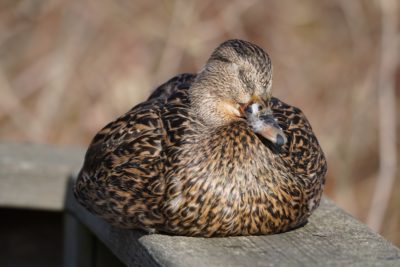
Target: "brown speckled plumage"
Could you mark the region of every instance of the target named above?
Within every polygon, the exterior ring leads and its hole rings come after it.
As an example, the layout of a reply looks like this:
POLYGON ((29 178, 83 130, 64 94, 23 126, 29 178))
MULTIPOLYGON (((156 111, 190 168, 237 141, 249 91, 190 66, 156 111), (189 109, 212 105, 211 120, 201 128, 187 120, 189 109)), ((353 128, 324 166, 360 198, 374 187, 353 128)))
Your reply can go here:
POLYGON ((90 211, 119 227, 144 229, 150 232, 159 231, 180 235, 199 236, 221 236, 266 234, 283 232, 303 224, 318 205, 321 197, 327 165, 322 151, 307 119, 300 110, 271 96, 272 70, 269 57, 260 47, 244 41, 230 39, 215 50, 200 74, 183 74, 175 77, 159 87, 147 101, 136 106, 124 115, 106 126, 96 135, 87 152, 84 165, 76 182, 75 195, 79 202, 90 211), (252 124, 251 120, 258 122, 261 130, 252 124), (267 122, 266 116, 275 120, 267 122))

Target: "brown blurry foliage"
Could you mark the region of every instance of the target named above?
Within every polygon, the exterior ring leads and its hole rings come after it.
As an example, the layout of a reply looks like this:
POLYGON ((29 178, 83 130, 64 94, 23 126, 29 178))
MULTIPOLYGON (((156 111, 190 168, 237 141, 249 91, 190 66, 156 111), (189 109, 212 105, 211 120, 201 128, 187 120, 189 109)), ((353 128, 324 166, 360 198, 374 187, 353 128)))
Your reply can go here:
POLYGON ((400 181, 396 156, 398 149, 399 108, 395 106, 400 94, 399 43, 399 5, 393 0, 351 0, 263 1, 259 0, 239 1, 183 1, 133 1, 77 0, 44 1, 2 0, 0 4, 0 138, 5 140, 87 145, 94 134, 108 122, 146 98, 156 86, 178 73, 199 71, 216 45, 229 38, 241 38, 257 43, 268 51, 274 63, 274 78, 273 93, 284 101, 301 108, 307 115, 328 158, 329 168, 326 193, 345 209, 363 221, 369 216, 370 225, 400 246, 400 181), (389 167, 393 172, 381 174, 389 167), (389 91, 385 101, 380 97, 389 91), (392 156, 385 160, 386 151, 392 156), (376 210, 387 205, 381 213, 376 210), (387 114, 386 123, 381 123, 387 114))

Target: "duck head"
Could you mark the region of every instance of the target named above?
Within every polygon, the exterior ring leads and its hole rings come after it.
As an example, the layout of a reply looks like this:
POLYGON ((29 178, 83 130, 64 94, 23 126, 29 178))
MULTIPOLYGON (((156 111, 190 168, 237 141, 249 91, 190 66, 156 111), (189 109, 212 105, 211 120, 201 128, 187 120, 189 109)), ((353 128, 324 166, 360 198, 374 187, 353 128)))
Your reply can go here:
POLYGON ((228 40, 220 45, 212 54, 204 67, 200 72, 191 87, 189 93, 193 110, 206 126, 213 128, 231 124, 244 119, 255 133, 259 134, 278 146, 283 145, 286 141, 286 137, 273 115, 269 104, 271 96, 272 76, 272 66, 271 61, 267 53, 261 48, 251 43, 240 40, 228 40))

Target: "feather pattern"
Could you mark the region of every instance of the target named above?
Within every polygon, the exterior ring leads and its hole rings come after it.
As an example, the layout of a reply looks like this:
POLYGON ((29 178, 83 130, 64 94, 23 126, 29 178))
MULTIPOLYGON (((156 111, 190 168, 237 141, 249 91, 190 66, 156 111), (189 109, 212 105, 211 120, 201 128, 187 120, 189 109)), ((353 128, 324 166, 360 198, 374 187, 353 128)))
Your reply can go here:
POLYGON ((323 189, 327 165, 324 155, 308 121, 300 109, 291 106, 274 97, 268 98, 268 105, 287 138, 287 142, 281 147, 276 146, 263 137, 253 132, 245 120, 236 120, 229 123, 210 127, 200 119, 192 106, 191 92, 200 76, 195 74, 180 74, 156 89, 148 100, 136 106, 119 118, 105 126, 94 138, 86 154, 84 164, 76 182, 75 195, 79 202, 89 210, 114 225, 125 228, 137 228, 152 232, 157 231, 190 236, 223 236, 279 233, 302 225, 318 206, 323 189))

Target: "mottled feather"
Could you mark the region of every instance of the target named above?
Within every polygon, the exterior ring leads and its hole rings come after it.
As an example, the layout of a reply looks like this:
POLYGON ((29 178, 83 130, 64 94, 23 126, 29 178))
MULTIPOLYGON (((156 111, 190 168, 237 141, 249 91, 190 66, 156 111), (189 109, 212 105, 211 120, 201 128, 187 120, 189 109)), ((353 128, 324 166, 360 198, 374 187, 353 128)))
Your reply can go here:
MULTIPOLYGON (((90 211, 119 227, 164 232, 180 235, 197 236, 223 236, 279 233, 302 225, 319 204, 325 179, 327 164, 323 153, 308 121, 301 110, 272 97, 268 99, 268 105, 287 138, 287 143, 279 147, 254 132, 243 119, 209 128, 192 107, 190 91, 198 78, 197 74, 183 74, 175 77, 156 89, 149 98, 103 128, 94 138, 86 154, 84 165, 76 182, 75 195, 79 202, 90 211)), ((252 47, 245 51, 244 57, 250 57, 255 52, 258 60, 251 59, 253 65, 261 63, 267 59, 252 47)))

